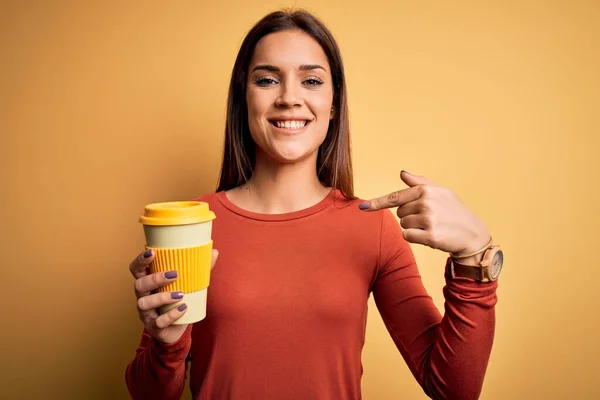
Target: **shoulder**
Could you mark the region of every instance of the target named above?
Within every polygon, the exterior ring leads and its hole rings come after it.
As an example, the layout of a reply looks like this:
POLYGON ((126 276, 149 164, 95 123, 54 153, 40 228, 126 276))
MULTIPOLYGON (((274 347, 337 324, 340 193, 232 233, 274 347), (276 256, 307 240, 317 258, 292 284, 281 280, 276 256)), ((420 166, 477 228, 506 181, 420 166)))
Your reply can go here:
POLYGON ((201 195, 195 198, 191 199, 192 201, 196 201, 208 203, 209 207, 213 209, 221 204, 220 199, 220 197, 224 195, 224 192, 209 192, 201 195))
POLYGON ((350 219, 356 224, 364 228, 374 228, 381 231, 382 230, 393 229, 400 226, 399 225, 393 212, 389 209, 384 209, 373 211, 368 211, 360 209, 359 205, 367 200, 360 197, 353 199, 349 199, 344 197, 340 194, 337 195, 335 203, 335 208, 344 211, 340 214, 344 217, 350 219))
POLYGON ((205 193, 197 197, 192 199, 193 201, 210 202, 215 201, 219 193, 220 192, 207 192, 209 193, 205 193))
POLYGON ((354 238, 358 238, 361 240, 351 242, 355 249, 363 248, 369 251, 377 253, 377 264, 381 266, 389 265, 390 261, 398 259, 401 265, 406 265, 411 262, 412 258, 410 246, 403 236, 403 232, 395 213, 395 209, 383 209, 372 211, 362 210, 358 206, 366 200, 360 198, 355 199, 346 199, 339 202, 344 205, 339 215, 337 223, 343 223, 344 229, 354 238))

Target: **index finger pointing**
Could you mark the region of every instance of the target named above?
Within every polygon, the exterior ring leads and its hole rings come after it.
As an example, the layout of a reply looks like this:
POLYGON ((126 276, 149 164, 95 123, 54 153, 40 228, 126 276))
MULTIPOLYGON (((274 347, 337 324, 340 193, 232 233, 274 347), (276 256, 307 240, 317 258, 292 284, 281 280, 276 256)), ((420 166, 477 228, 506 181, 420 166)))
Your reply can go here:
POLYGON ((151 264, 154 259, 154 253, 151 248, 142 253, 139 255, 130 263, 129 268, 133 276, 137 279, 147 275, 147 267, 151 264))
POLYGON ((359 208, 366 211, 373 211, 386 208, 398 207, 417 199, 421 196, 415 186, 407 189, 400 190, 389 194, 360 204, 359 208))

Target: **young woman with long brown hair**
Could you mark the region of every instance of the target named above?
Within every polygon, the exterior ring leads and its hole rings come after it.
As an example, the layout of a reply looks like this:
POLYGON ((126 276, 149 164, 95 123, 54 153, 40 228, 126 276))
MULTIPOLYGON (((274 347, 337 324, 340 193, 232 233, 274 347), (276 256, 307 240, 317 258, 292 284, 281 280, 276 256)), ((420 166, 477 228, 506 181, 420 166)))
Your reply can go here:
POLYGON ((361 353, 365 338, 368 297, 373 293, 377 307, 396 346, 427 395, 437 399, 473 399, 479 397, 494 337, 497 277, 502 259, 483 222, 465 207, 450 189, 403 171, 400 178, 409 187, 371 201, 359 201, 353 191, 346 85, 340 52, 334 38, 322 22, 305 11, 278 11, 265 16, 246 36, 233 67, 229 91, 223 162, 217 191, 200 197, 217 215, 213 228, 214 253, 206 319, 192 325, 172 325, 185 311, 185 303, 160 316, 157 307, 177 302, 181 293, 154 293, 155 289, 178 278, 172 273, 150 275, 146 269, 155 257, 151 250, 137 256, 129 266, 135 281, 138 311, 145 328, 135 356, 126 369, 126 381, 133 399, 180 399, 188 370, 193 399, 361 399, 361 353), (445 312, 442 317, 424 288, 409 242, 426 245, 451 254, 440 272, 446 274, 445 312), (400 226, 388 208, 397 208, 400 226))

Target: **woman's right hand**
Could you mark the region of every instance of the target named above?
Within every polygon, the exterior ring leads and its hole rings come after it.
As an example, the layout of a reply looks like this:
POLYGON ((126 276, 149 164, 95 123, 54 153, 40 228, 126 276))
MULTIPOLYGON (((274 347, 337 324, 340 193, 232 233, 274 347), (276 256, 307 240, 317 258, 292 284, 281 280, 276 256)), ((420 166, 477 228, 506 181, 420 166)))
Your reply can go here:
MULTIPOLYGON (((154 252, 150 249, 136 257, 130 264, 129 269, 136 280, 134 286, 135 293, 137 300, 137 308, 139 316, 149 334, 159 341, 169 344, 179 340, 189 325, 172 325, 175 321, 185 313, 187 307, 184 303, 159 316, 157 309, 162 306, 178 302, 182 296, 182 292, 161 292, 151 293, 156 289, 177 280, 176 270, 163 273, 150 273, 149 267, 154 259, 154 252)), ((213 249, 211 269, 215 264, 218 257, 218 251, 213 249)))

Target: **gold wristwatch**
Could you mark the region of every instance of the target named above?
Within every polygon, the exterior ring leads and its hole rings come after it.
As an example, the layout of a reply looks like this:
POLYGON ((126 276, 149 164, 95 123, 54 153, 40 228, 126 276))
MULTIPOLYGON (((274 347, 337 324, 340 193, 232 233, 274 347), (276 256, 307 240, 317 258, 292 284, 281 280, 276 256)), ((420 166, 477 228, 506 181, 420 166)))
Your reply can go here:
POLYGON ((451 255, 449 259, 450 276, 453 278, 458 277, 462 277, 472 279, 481 282, 489 282, 497 280, 502 269, 504 259, 502 250, 499 245, 493 245, 491 240, 485 247, 478 251, 467 255, 459 256, 451 255), (459 263, 460 260, 484 252, 482 260, 476 265, 466 265, 459 263))

